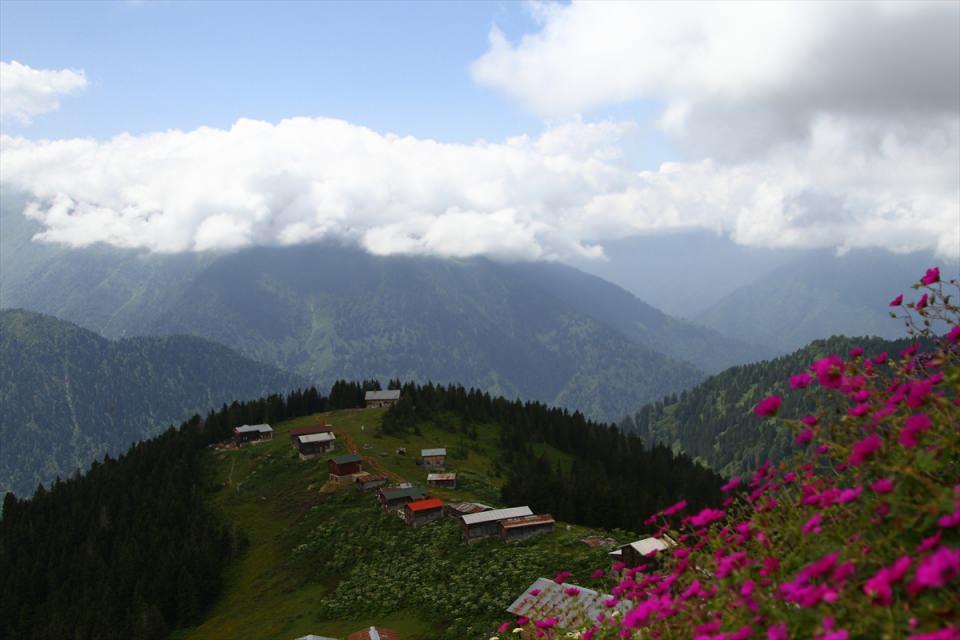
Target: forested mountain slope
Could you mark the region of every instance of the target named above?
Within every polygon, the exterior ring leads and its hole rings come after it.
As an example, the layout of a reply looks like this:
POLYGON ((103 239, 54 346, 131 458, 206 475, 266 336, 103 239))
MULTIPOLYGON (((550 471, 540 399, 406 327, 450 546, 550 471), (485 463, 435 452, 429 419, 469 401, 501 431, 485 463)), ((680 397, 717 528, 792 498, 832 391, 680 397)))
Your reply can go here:
POLYGON ((726 476, 751 472, 768 459, 776 462, 792 453, 795 448, 790 430, 758 420, 752 410, 761 398, 771 394, 783 395, 784 415, 799 416, 815 408, 806 391, 789 388, 787 382, 790 376, 807 369, 812 362, 831 353, 845 355, 855 346, 863 347, 868 354, 888 353, 894 356, 913 342, 907 340, 891 341, 873 337, 855 338, 836 336, 825 340, 818 340, 788 355, 768 361, 735 367, 710 377, 694 388, 647 405, 622 421, 620 426, 627 432, 639 435, 648 445, 663 443, 696 459, 726 476))
POLYGON ((118 454, 140 439, 151 436, 199 411, 241 398, 306 386, 304 379, 243 357, 225 347, 196 337, 180 336, 131 338, 112 341, 70 323, 24 310, 1 310, 0 315, 0 449, 0 491, 12 490, 21 495, 31 493, 39 483, 48 483, 57 476, 66 477, 106 454, 118 454))

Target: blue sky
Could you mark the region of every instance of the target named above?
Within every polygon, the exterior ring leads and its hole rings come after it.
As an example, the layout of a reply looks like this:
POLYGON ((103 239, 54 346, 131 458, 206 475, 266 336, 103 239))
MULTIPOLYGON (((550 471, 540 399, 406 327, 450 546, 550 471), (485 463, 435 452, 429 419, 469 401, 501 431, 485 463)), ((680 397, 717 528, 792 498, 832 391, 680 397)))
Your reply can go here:
MULTIPOLYGON (((489 30, 495 25, 513 39, 536 26, 530 12, 519 2, 408 3, 384 2, 25 2, 4 0, 0 25, 0 60, 16 60, 35 68, 83 68, 90 85, 83 91, 64 98, 61 109, 36 119, 30 126, 6 123, 7 133, 39 138, 90 136, 102 139, 123 132, 136 133, 207 126, 225 128, 242 116, 274 122, 291 116, 323 116, 341 118, 376 130, 449 142, 497 141, 523 133, 536 134, 545 126, 542 119, 523 110, 517 101, 478 85, 470 78, 469 65, 487 50, 489 30)), ((650 127, 630 153, 639 165, 653 165, 675 153, 666 139, 650 127)), ((656 103, 636 101, 587 113, 596 118, 652 119, 656 103)))

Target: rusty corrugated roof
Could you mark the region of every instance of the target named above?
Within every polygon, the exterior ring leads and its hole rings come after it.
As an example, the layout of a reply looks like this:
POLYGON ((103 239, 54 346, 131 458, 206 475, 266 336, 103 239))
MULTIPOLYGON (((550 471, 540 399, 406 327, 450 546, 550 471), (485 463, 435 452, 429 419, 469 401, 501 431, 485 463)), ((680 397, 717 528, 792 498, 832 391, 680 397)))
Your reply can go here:
POLYGON ((538 525, 542 524, 555 523, 555 521, 550 514, 540 514, 538 515, 531 515, 505 519, 500 524, 504 529, 538 525))

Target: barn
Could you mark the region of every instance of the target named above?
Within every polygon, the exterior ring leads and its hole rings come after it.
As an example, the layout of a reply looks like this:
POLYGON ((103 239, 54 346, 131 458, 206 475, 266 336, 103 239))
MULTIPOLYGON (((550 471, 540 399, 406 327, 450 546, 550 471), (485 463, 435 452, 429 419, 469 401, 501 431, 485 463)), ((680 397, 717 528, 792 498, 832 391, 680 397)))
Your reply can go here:
POLYGON ((316 455, 330 452, 335 448, 336 437, 333 433, 325 432, 296 436, 296 444, 300 457, 304 459, 316 455))
POLYGON ((427 480, 428 485, 449 488, 456 488, 457 482, 457 473, 428 473, 427 480))
POLYGON ((415 528, 436 520, 442 519, 444 503, 441 500, 434 498, 409 502, 404 505, 404 521, 415 528))
POLYGON ((396 404, 400 398, 400 390, 386 390, 384 391, 367 391, 365 394, 365 405, 367 408, 388 407, 396 404))
POLYGON ((392 487, 394 488, 381 487, 378 494, 378 499, 382 507, 386 510, 401 508, 409 502, 425 499, 427 496, 422 487, 415 486, 409 487, 392 487))
POLYGON ((633 568, 656 561, 655 556, 677 544, 670 538, 665 536, 661 538, 648 537, 625 545, 610 554, 612 559, 622 562, 626 568, 633 568))
POLYGON ((341 477, 356 474, 362 472, 362 460, 360 456, 355 454, 346 454, 328 460, 328 469, 331 479, 337 480, 341 477))
POLYGON ((316 424, 311 426, 298 427, 290 430, 288 433, 292 443, 296 446, 298 436, 310 435, 322 433, 333 433, 333 426, 329 424, 316 424))
POLYGON ((430 449, 421 449, 420 462, 424 467, 436 469, 443 469, 445 465, 445 461, 447 453, 445 448, 434 448, 430 449))
POLYGON ((546 514, 515 517, 500 521, 500 535, 503 541, 507 543, 520 541, 536 535, 552 532, 554 528, 555 522, 551 515, 546 514))
POLYGON ((463 539, 471 543, 478 540, 500 534, 500 521, 534 514, 528 506, 499 509, 465 515, 461 517, 463 539))
POLYGON ((271 440, 273 436, 273 429, 267 424, 259 424, 257 425, 245 425, 237 427, 233 430, 234 441, 238 445, 265 440, 271 440))

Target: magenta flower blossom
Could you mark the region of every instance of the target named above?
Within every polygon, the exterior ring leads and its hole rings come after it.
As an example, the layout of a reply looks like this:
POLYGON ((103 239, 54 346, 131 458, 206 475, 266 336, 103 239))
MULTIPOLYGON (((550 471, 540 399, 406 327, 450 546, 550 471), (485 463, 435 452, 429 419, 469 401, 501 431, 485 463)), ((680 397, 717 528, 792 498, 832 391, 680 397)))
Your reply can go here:
POLYGON ((960 525, 960 505, 958 505, 952 514, 946 515, 938 519, 938 526, 942 528, 953 528, 960 525))
POLYGON ((560 584, 566 581, 570 577, 571 573, 568 571, 562 571, 556 575, 554 579, 554 583, 560 584))
POLYGON ((664 509, 662 512, 663 515, 668 517, 673 515, 681 511, 686 508, 687 504, 686 500, 682 500, 664 509))
POLYGON ((929 430, 932 425, 930 418, 924 414, 915 414, 908 417, 905 425, 901 430, 899 437, 899 441, 902 446, 909 449, 916 447, 918 443, 917 439, 920 434, 929 430))
POLYGON ((579 595, 580 591, 580 589, 576 587, 570 587, 566 589, 565 588, 564 592, 567 596, 572 597, 579 595))
POLYGON ((889 304, 890 307, 894 307, 901 306, 904 298, 903 294, 899 294, 901 295, 896 296, 889 304))
POLYGON ((837 388, 841 386, 843 378, 843 362, 838 356, 831 354, 830 356, 818 360, 811 365, 811 370, 816 374, 818 383, 825 388, 837 388))
POLYGON ((853 445, 851 453, 847 461, 848 465, 859 466, 872 457, 874 453, 882 448, 883 442, 882 438, 876 434, 871 434, 853 445))
POLYGON ((854 417, 861 417, 869 413, 871 407, 869 403, 865 402, 859 404, 852 407, 848 410, 848 414, 854 417))
POLYGON ((816 513, 803 525, 802 530, 804 534, 817 533, 821 533, 822 514, 816 513))
POLYGON ((909 636, 908 640, 956 640, 960 639, 960 627, 950 626, 950 627, 927 633, 914 634, 909 636))
POLYGON ((929 296, 925 292, 921 297, 915 304, 915 308, 919 311, 925 309, 928 304, 929 296))
POLYGON ((860 347, 855 347, 851 349, 850 354, 850 359, 856 359, 863 355, 864 349, 860 347))
POLYGON ((934 268, 927 269, 925 275, 921 279, 921 284, 928 286, 936 283, 940 281, 940 272, 939 267, 932 267, 934 268))
POLYGON ((894 484, 892 480, 888 478, 881 478, 871 484, 870 487, 876 494, 886 494, 892 492, 894 487, 894 484))
POLYGON ((844 504, 858 499, 862 494, 862 486, 858 486, 842 490, 837 496, 836 501, 839 504, 844 504))
POLYGON ((690 522, 696 527, 702 527, 710 524, 723 518, 725 511, 716 509, 706 508, 690 518, 690 522))
POLYGON ((741 480, 740 476, 735 476, 720 488, 724 492, 729 492, 735 489, 741 484, 741 480))
POLYGON ((915 577, 908 590, 914 594, 928 588, 935 588, 942 587, 960 575, 960 550, 942 547, 935 552, 922 560, 917 568, 915 577))
POLYGON ((813 377, 805 372, 801 372, 801 373, 794 375, 789 378, 790 388, 799 389, 807 388, 813 381, 813 377))
POLYGON ((764 417, 771 417, 777 414, 782 404, 782 398, 779 396, 768 396, 760 401, 755 407, 754 412, 757 416, 764 417))
POLYGON ((882 568, 864 584, 863 590, 873 603, 882 606, 889 606, 892 602, 892 592, 891 585, 900 581, 906 573, 912 561, 909 556, 903 556, 890 566, 882 568))
POLYGON ((946 338, 950 344, 956 345, 960 340, 960 325, 954 325, 947 334, 946 338))
POLYGON ((917 548, 917 553, 925 553, 936 548, 939 544, 943 534, 943 530, 938 530, 935 534, 921 541, 917 548))

